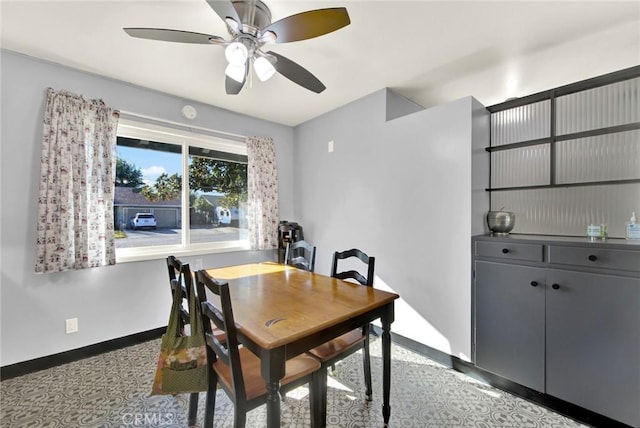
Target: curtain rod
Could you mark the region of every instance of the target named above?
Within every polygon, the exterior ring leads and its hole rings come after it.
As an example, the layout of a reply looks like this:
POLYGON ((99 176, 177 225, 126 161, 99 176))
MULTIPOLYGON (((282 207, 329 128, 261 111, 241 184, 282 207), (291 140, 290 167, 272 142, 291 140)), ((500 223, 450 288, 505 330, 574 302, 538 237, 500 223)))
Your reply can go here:
POLYGON ((198 130, 203 131, 219 136, 229 138, 239 139, 243 141, 246 140, 247 136, 243 135, 226 132, 198 126, 190 125, 183 123, 160 118, 127 111, 123 110, 119 110, 121 115, 136 118, 167 124, 175 126, 189 130, 198 130))

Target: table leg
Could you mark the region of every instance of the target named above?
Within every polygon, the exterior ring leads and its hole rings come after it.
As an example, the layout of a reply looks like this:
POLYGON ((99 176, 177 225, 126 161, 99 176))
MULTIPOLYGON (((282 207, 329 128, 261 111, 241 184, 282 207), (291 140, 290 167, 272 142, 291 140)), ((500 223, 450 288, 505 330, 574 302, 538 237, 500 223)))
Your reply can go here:
POLYGON ((390 326, 394 319, 393 303, 389 304, 385 313, 381 318, 382 330, 382 343, 383 365, 383 404, 382 409, 384 424, 387 428, 390 417, 391 409, 389 404, 390 396, 391 372, 391 343, 390 326))
POLYGON ((283 348, 279 348, 263 352, 261 360, 261 373, 266 382, 267 394, 266 407, 267 405, 267 428, 280 428, 281 410, 280 380, 284 377, 286 361, 285 356, 285 352, 283 348))
POLYGON ((311 420, 311 428, 326 428, 327 387, 327 366, 316 371, 312 376, 312 380, 310 386, 311 420))
POLYGON ((279 380, 274 382, 268 382, 266 386, 268 391, 267 404, 267 428, 280 428, 280 405, 281 397, 279 392, 280 386, 279 380))

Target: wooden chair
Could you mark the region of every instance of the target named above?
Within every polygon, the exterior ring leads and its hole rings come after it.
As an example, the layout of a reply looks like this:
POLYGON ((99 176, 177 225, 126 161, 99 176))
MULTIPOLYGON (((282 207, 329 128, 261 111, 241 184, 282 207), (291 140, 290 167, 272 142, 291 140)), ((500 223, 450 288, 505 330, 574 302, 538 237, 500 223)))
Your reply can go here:
MULTIPOLYGON (((204 427, 212 427, 215 408, 216 388, 219 384, 234 404, 234 427, 241 428, 245 426, 247 412, 267 402, 267 393, 266 383, 261 374, 261 359, 246 348, 239 345, 231 302, 228 283, 215 280, 205 270, 196 271, 196 292, 202 308, 204 329, 207 343, 207 351, 209 370, 209 388, 207 394, 204 427), (212 334, 211 325, 226 332, 226 342, 222 343, 212 334), (206 289, 218 296, 220 302, 218 306, 207 300, 206 289)), ((285 393, 299 386, 310 383, 309 394, 312 421, 310 426, 317 427, 324 409, 317 407, 326 401, 319 399, 327 393, 318 389, 323 383, 320 374, 321 364, 309 355, 303 354, 286 361, 286 373, 281 382, 281 392, 285 393)))
MULTIPOLYGON (((166 258, 172 296, 177 287, 182 287, 183 302, 180 308, 180 328, 183 333, 188 334, 188 327, 190 324, 190 319, 188 309, 189 305, 188 303, 192 289, 192 274, 190 270, 189 264, 183 264, 175 256, 171 255, 166 258)), ((188 423, 190 427, 196 423, 197 415, 197 409, 199 398, 199 393, 191 393, 189 400, 188 423)))
POLYGON ((295 266, 296 268, 305 270, 310 272, 314 272, 315 267, 316 247, 303 240, 287 243, 285 255, 285 264, 295 266))
MULTIPOLYGON (((360 349, 363 349, 363 361, 366 391, 366 397, 367 401, 372 401, 372 389, 369 344, 369 323, 357 329, 353 330, 310 350, 309 354, 318 360, 321 364, 323 369, 322 373, 323 383, 322 388, 326 389, 327 367, 331 366, 360 349)), ((342 252, 335 252, 333 258, 331 276, 340 279, 352 279, 364 286, 373 286, 375 259, 356 248, 342 252), (355 257, 367 266, 367 277, 355 270, 350 270, 338 272, 338 261, 355 257)), ((326 406, 326 402, 323 402, 322 406, 326 406)))

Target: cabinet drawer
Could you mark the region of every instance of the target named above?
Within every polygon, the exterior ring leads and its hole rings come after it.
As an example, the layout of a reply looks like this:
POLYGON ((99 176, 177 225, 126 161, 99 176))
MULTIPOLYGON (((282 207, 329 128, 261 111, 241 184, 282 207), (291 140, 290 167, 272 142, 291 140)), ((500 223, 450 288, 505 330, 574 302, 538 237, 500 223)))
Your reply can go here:
POLYGON ((549 262, 556 264, 574 265, 597 268, 612 269, 618 269, 634 271, 640 271, 640 252, 636 251, 627 251, 607 249, 589 248, 549 245, 549 262))
POLYGON ((506 242, 498 242, 476 241, 475 254, 478 257, 491 257, 495 258, 540 262, 543 260, 543 245, 539 244, 529 244, 506 242))

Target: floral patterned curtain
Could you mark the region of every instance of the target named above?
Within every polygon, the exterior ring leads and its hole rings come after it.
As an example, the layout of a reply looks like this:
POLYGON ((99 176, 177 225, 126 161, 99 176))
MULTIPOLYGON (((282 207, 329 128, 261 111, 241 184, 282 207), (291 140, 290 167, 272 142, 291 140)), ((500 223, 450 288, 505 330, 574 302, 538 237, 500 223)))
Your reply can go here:
POLYGON ((248 164, 248 216, 249 238, 251 249, 258 250, 278 248, 278 221, 279 216, 278 203, 278 191, 277 174, 274 141, 270 138, 248 137, 247 142, 248 164))
POLYGON ((35 272, 56 272, 115 264, 115 252, 113 206, 113 196, 115 176, 117 126, 119 112, 108 107, 100 100, 87 100, 80 96, 63 91, 58 92, 48 88, 44 117, 37 232, 35 272))

